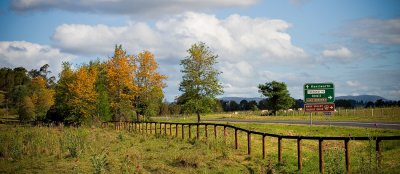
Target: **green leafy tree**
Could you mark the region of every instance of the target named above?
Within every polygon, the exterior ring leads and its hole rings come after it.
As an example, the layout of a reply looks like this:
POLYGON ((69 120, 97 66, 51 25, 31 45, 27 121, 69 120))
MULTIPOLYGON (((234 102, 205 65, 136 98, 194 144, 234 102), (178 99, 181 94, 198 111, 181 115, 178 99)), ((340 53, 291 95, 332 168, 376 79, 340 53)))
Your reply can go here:
POLYGON ((199 43, 191 46, 191 48, 187 50, 189 56, 182 60, 180 64, 183 68, 181 71, 183 74, 182 80, 180 84, 179 90, 184 93, 178 98, 178 103, 182 105, 185 112, 192 113, 196 113, 198 122, 200 122, 200 113, 204 113, 212 111, 216 103, 215 97, 223 93, 222 86, 218 81, 218 75, 221 73, 213 67, 217 62, 217 56, 203 43, 199 43))
POLYGON ((71 84, 74 80, 74 73, 69 62, 63 62, 62 65, 62 70, 60 74, 59 75, 59 79, 57 83, 55 96, 55 107, 56 112, 53 117, 48 119, 50 119, 56 121, 63 121, 67 123, 70 122, 74 122, 71 118, 72 112, 72 107, 68 105, 68 101, 72 98, 72 94, 70 92, 68 88, 68 84, 71 84))
POLYGON ((272 82, 268 82, 264 84, 260 84, 258 87, 259 89, 259 93, 261 93, 265 96, 268 97, 267 104, 271 107, 273 115, 276 115, 276 111, 278 111, 282 109, 287 109, 291 107, 294 103, 294 101, 292 97, 290 97, 289 92, 285 83, 281 82, 273 81, 272 82))
POLYGON ((35 109, 36 111, 35 106, 30 97, 28 96, 23 97, 23 98, 18 111, 19 116, 19 120, 22 121, 31 121, 35 119, 36 118, 35 109))

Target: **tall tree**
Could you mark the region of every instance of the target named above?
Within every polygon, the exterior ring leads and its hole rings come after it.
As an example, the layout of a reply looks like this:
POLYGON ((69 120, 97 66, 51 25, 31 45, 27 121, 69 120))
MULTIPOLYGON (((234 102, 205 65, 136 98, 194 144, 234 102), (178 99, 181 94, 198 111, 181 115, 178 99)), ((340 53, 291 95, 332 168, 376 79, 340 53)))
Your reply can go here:
POLYGON ((68 90, 72 96, 68 102, 70 108, 73 108, 73 115, 75 116, 74 120, 80 123, 84 121, 88 121, 90 116, 92 121, 96 110, 96 102, 97 94, 95 90, 95 84, 97 76, 97 67, 91 67, 88 65, 83 65, 78 68, 74 74, 74 81, 68 84, 68 90))
POLYGON ((69 118, 72 114, 72 106, 69 106, 68 103, 72 97, 68 87, 69 84, 73 83, 74 79, 74 73, 71 67, 71 64, 67 62, 63 62, 62 65, 62 70, 60 74, 59 75, 59 79, 57 83, 56 89, 55 100, 55 107, 56 113, 54 118, 48 118, 55 121, 62 121, 69 122, 67 121, 72 121, 74 120, 69 118))
POLYGON ((106 64, 98 62, 94 63, 98 66, 98 75, 96 83, 96 91, 98 95, 96 101, 96 113, 102 122, 103 121, 110 121, 112 118, 112 114, 110 108, 110 103, 109 94, 106 87, 107 83, 106 75, 107 73, 106 68, 106 64))
POLYGON ((35 112, 37 121, 38 120, 43 120, 46 116, 47 112, 54 103, 54 99, 55 91, 51 89, 46 86, 46 80, 42 77, 38 76, 40 77, 37 77, 33 78, 30 86, 30 91, 31 89, 32 93, 30 97, 35 107, 35 112))
POLYGON ((139 53, 135 60, 138 68, 136 74, 135 78, 135 82, 138 87, 138 94, 135 101, 136 108, 139 114, 146 116, 153 116, 158 114, 164 95, 162 89, 167 86, 163 81, 168 77, 157 72, 158 65, 154 58, 154 54, 148 51, 144 51, 139 53))
POLYGON ((133 101, 138 92, 138 87, 134 84, 136 68, 137 68, 134 61, 134 57, 126 54, 121 45, 115 48, 114 56, 106 62, 107 70, 107 88, 110 94, 111 106, 114 116, 114 120, 119 120, 122 118, 126 118, 130 116, 133 109, 133 101))
POLYGON ((268 97, 267 104, 271 107, 272 111, 273 114, 276 115, 276 111, 278 111, 282 109, 287 109, 291 107, 294 103, 294 98, 290 97, 289 92, 285 83, 281 82, 273 81, 272 82, 268 82, 264 84, 260 84, 258 87, 259 89, 259 93, 261 93, 265 96, 268 97))
POLYGON ((199 43, 191 46, 191 48, 187 50, 189 56, 182 60, 180 64, 183 68, 181 71, 183 74, 182 80, 180 84, 179 90, 184 93, 178 98, 178 103, 182 104, 185 111, 192 113, 196 113, 198 122, 200 122, 200 113, 211 112, 214 107, 216 101, 215 97, 223 93, 222 86, 218 81, 218 75, 221 73, 215 69, 214 66, 217 62, 217 56, 203 43, 199 43))

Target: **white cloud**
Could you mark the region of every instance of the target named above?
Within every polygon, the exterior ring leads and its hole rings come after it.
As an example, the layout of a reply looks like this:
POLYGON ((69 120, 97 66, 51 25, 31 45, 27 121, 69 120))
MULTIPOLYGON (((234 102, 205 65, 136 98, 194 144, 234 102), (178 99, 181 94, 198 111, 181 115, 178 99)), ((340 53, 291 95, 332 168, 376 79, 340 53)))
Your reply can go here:
POLYGON ((256 3, 257 0, 200 0, 202 1, 194 0, 100 0, 61 0, 57 1, 51 0, 13 0, 11 4, 11 9, 18 11, 39 11, 57 9, 76 12, 95 13, 120 14, 129 15, 135 15, 137 14, 142 15, 159 16, 169 14, 175 14, 187 11, 204 11, 217 8, 240 6, 248 6, 256 3))
POLYGON ((69 61, 76 57, 72 55, 60 52, 60 50, 46 45, 42 45, 28 42, 24 41, 15 41, 11 42, 0 42, 0 66, 9 67, 17 67, 22 66, 28 70, 41 68, 40 67, 45 64, 50 64, 50 70, 54 73, 51 75, 57 76, 57 73, 60 72, 61 66, 62 61, 69 61))
POLYGON ((220 19, 213 15, 201 13, 188 12, 174 17, 155 21, 151 26, 145 23, 139 22, 132 22, 124 26, 113 27, 104 25, 65 24, 58 27, 52 37, 55 45, 62 50, 70 53, 77 54, 112 56, 113 50, 115 44, 122 44, 129 54, 136 54, 144 49, 152 51, 160 62, 160 68, 162 72, 166 72, 169 77, 167 84, 168 86, 167 91, 177 90, 177 81, 181 81, 180 77, 172 74, 179 74, 179 68, 167 68, 171 65, 175 65, 183 58, 187 56, 186 50, 193 44, 200 41, 205 42, 211 49, 214 53, 219 55, 217 69, 222 70, 221 79, 221 83, 231 85, 231 87, 225 89, 226 95, 237 94, 248 92, 248 88, 253 90, 252 96, 258 92, 254 89, 259 83, 264 82, 261 74, 257 72, 273 64, 301 63, 308 59, 307 55, 302 48, 294 46, 291 41, 291 37, 286 31, 291 25, 283 20, 260 18, 252 18, 235 14, 223 19, 220 19))
POLYGON ((347 83, 346 84, 350 87, 356 87, 360 86, 360 82, 359 82, 355 80, 353 81, 354 80, 349 80, 345 82, 347 83))
POLYGON ((336 48, 331 48, 323 50, 321 54, 323 55, 321 56, 327 57, 344 58, 350 58, 354 55, 353 54, 348 48, 341 46, 340 46, 336 48))
POLYGON ((400 44, 400 18, 385 20, 370 18, 372 19, 367 19, 359 20, 347 25, 343 30, 344 31, 340 34, 345 36, 349 36, 353 38, 366 41, 373 44, 400 44))

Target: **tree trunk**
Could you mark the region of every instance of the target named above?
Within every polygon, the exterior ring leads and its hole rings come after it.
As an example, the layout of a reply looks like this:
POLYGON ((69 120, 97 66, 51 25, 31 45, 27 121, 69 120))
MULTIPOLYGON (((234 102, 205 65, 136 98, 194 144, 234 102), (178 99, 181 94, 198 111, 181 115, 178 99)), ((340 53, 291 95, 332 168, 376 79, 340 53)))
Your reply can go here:
POLYGON ((197 112, 197 120, 199 124, 200 122, 200 114, 201 113, 197 112))

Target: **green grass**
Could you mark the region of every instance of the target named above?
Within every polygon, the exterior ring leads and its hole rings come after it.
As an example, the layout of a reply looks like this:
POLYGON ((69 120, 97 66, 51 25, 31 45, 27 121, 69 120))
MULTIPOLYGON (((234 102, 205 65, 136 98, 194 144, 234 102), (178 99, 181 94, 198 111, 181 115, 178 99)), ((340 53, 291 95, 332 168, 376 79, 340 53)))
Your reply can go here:
POLYGON ((120 131, 116 131, 111 129, 89 128, 47 128, 14 126, 0 125, 0 139, 1 143, 0 154, 0 173, 100 173, 104 172, 109 173, 248 173, 250 170, 258 172, 263 168, 264 163, 259 160, 244 160, 248 156, 238 152, 231 148, 225 147, 221 141, 181 140, 175 138, 164 136, 146 135, 134 132, 120 131), (79 152, 76 156, 71 154, 75 153, 69 150, 70 147, 76 147, 79 152))
MULTIPOLYGON (((111 124, 109 128, 72 128, 62 127, 52 128, 4 125, 0 125, 0 173, 156 173, 264 173, 271 169, 277 173, 297 173, 297 145, 296 140, 282 140, 283 150, 283 163, 278 163, 277 145, 278 139, 271 137, 266 137, 266 159, 262 159, 262 136, 252 135, 251 156, 247 155, 247 134, 239 131, 239 148, 235 150, 233 129, 227 129, 226 139, 224 139, 223 127, 217 127, 217 138, 214 137, 214 130, 212 126, 208 126, 208 138, 205 138, 205 126, 200 126, 200 139, 196 141, 196 126, 191 127, 192 139, 188 139, 188 127, 185 128, 185 140, 181 138, 181 126, 178 130, 178 137, 175 133, 175 125, 172 126, 172 135, 154 135, 150 135, 122 130, 116 131, 111 124)), ((352 173, 400 173, 400 141, 383 141, 381 145, 383 158, 381 171, 377 169, 375 158, 375 143, 372 139, 376 136, 400 135, 400 130, 327 126, 319 126, 274 124, 234 123, 235 126, 257 131, 285 135, 328 136, 370 136, 371 141, 350 141, 351 167, 352 173)), ((324 141, 325 171, 329 173, 341 173, 345 172, 344 155, 344 141, 324 141)), ((303 140, 303 173, 318 173, 318 141, 303 140)), ((231 117, 266 119, 308 119, 308 116, 284 116, 268 117, 242 113, 231 117)), ((192 122, 197 122, 195 115, 184 117, 154 117, 155 121, 192 122)), ((210 114, 201 118, 220 118, 229 117, 228 113, 223 114, 210 114)), ((336 117, 347 118, 344 116, 331 116, 332 119, 336 117)), ((326 117, 320 115, 321 119, 326 117)))
MULTIPOLYGON (((322 113, 313 113, 312 118, 313 120, 326 121, 349 121, 382 122, 400 122, 400 107, 393 107, 391 108, 377 108, 373 109, 369 108, 347 109, 339 109, 330 116, 326 116, 322 113)), ((298 111, 293 111, 285 113, 279 111, 277 116, 260 116, 262 115, 259 110, 254 112, 250 111, 245 111, 241 112, 233 113, 224 112, 226 113, 207 114, 203 114, 200 119, 237 119, 260 120, 310 120, 310 113, 306 112, 298 111)), ((193 122, 197 121, 197 117, 194 115, 186 115, 184 116, 173 116, 153 117, 153 119, 161 121, 172 121, 189 122, 193 122)))

